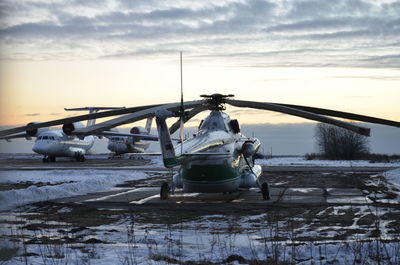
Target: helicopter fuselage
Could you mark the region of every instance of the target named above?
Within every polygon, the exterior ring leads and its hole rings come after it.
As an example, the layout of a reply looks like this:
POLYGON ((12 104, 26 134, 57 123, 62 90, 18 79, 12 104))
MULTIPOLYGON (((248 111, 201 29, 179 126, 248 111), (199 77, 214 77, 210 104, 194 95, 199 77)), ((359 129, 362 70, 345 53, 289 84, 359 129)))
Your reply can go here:
MULTIPOLYGON (((227 114, 217 110, 213 110, 207 118, 200 124, 198 132, 190 138, 177 145, 174 151, 175 157, 164 157, 164 163, 167 168, 176 165, 181 165, 180 169, 174 177, 173 183, 176 187, 181 188, 186 192, 232 192, 242 188, 250 188, 258 185, 257 180, 262 171, 260 165, 255 165, 253 157, 259 147, 260 143, 258 139, 254 138, 248 138, 241 134, 236 120, 231 120, 227 114)), ((161 145, 165 142, 160 138, 161 145)))

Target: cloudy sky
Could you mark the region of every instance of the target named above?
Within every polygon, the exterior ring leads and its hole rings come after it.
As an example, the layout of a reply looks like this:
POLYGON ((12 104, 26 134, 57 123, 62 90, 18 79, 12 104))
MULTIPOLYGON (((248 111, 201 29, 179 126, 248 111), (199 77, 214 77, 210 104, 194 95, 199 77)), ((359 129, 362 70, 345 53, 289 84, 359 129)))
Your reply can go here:
MULTIPOLYGON (((399 121, 400 72, 400 2, 385 0, 315 1, 311 0, 253 1, 128 1, 106 0, 87 1, 41 0, 20 1, 0 0, 0 125, 23 124, 33 120, 46 120, 67 116, 62 108, 93 105, 110 106, 129 106, 179 101, 179 51, 183 51, 185 99, 195 99, 202 93, 233 93, 240 99, 309 105, 355 112, 399 121)), ((288 123, 305 121, 285 116, 232 109, 238 115, 242 115, 245 123, 288 123)))

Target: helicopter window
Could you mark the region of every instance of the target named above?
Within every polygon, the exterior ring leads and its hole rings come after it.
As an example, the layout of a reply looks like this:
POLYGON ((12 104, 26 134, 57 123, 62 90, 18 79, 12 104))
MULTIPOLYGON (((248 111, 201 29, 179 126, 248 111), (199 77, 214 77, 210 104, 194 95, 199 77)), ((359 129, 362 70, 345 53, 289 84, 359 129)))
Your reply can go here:
POLYGON ((229 125, 231 129, 234 133, 239 133, 240 131, 240 126, 238 120, 234 119, 235 120, 231 120, 229 123, 229 125))

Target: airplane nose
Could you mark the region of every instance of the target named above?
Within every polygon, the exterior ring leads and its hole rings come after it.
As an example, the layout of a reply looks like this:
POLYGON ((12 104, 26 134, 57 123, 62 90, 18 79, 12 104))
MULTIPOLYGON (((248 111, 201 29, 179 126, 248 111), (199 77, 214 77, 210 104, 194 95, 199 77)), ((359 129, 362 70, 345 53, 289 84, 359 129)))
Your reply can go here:
POLYGON ((42 146, 40 144, 36 143, 35 143, 32 148, 33 151, 40 154, 43 154, 44 150, 42 146))

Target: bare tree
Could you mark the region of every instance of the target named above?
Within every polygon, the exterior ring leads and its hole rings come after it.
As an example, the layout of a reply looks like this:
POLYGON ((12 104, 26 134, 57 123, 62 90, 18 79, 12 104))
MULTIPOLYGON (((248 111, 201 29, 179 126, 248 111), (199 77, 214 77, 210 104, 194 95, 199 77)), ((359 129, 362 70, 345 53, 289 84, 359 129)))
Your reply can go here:
POLYGON ((324 157, 331 159, 344 159, 351 160, 360 158, 365 155, 369 153, 369 144, 368 139, 364 136, 360 135, 348 130, 338 127, 326 124, 321 123, 316 126, 316 131, 315 135, 317 143, 319 150, 324 157))

